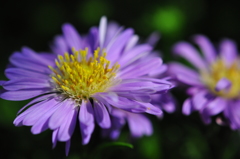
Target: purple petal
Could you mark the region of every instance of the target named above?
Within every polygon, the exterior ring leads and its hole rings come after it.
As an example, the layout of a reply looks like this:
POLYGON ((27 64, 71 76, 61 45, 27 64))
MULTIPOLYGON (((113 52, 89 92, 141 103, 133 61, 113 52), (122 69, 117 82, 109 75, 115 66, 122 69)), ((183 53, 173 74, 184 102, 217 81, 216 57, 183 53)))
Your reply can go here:
POLYGON ((224 99, 220 97, 218 97, 216 98, 210 102, 206 105, 203 111, 203 113, 205 113, 209 115, 214 115, 218 114, 224 110, 227 105, 227 101, 224 99))
POLYGON ((208 92, 204 91, 200 91, 202 92, 199 92, 193 96, 192 100, 193 108, 194 110, 198 110, 202 109, 209 100, 210 100, 207 95, 208 95, 208 92))
MULTIPOLYGON (((51 72, 52 71, 48 68, 48 64, 47 64, 40 62, 43 58, 42 59, 40 55, 38 55, 38 60, 36 56, 36 58, 31 58, 26 56, 19 52, 15 52, 10 58, 10 60, 11 64, 12 64, 16 67, 17 67, 31 71, 36 72, 45 73, 50 74, 51 72)), ((53 63, 49 63, 50 66, 53 63)))
POLYGON ((120 26, 116 23, 112 22, 110 22, 107 27, 104 45, 103 49, 104 48, 106 48, 112 44, 117 36, 118 36, 123 29, 123 27, 118 27, 120 26))
POLYGON ((47 95, 43 95, 30 101, 30 102, 19 110, 17 114, 18 116, 21 112, 22 113, 23 110, 29 106, 35 103, 40 103, 38 102, 46 101, 51 98, 54 98, 54 94, 45 94, 47 95))
MULTIPOLYGON (((57 109, 52 107, 57 107, 59 102, 57 101, 53 98, 54 99, 51 99, 41 104, 41 106, 37 107, 35 110, 30 113, 29 113, 24 117, 23 121, 23 125, 31 126, 33 125, 42 118, 42 116, 46 115, 49 111, 51 111, 52 108, 56 110, 57 109)), ((43 120, 45 120, 44 118, 43 120)))
POLYGON ((147 40, 146 43, 150 44, 151 46, 155 46, 155 44, 159 41, 160 37, 160 34, 158 32, 154 32, 151 34, 150 35, 147 40))
POLYGON ((99 37, 98 33, 98 29, 96 27, 92 27, 90 30, 90 32, 88 38, 88 42, 90 47, 89 52, 93 52, 98 46, 97 46, 99 41, 98 40, 98 35, 99 37))
POLYGON ((108 48, 107 49, 107 59, 114 63, 119 57, 121 52, 126 44, 133 34, 133 30, 132 29, 128 29, 126 30, 118 36, 111 46, 108 48))
POLYGON ((77 50, 81 49, 81 47, 82 41, 80 36, 75 28, 70 24, 64 24, 62 28, 65 39, 67 43, 71 50, 73 47, 77 50))
POLYGON ((118 63, 120 64, 121 68, 123 68, 127 66, 129 64, 135 61, 145 55, 152 50, 152 47, 149 45, 144 44, 136 46, 131 49, 127 51, 119 58, 118 63))
MULTIPOLYGON (((102 129, 102 135, 105 137, 109 137, 114 140, 115 140, 119 137, 121 129, 125 124, 126 123, 125 121, 125 117, 122 117, 120 118, 112 116, 111 120, 112 122, 111 128, 107 129, 102 129)), ((125 112, 123 111, 122 111, 118 109, 118 111, 125 112)), ((124 113, 125 115, 127 114, 125 113, 124 113)))
POLYGON ((61 141, 65 141, 65 142, 69 140, 70 140, 71 137, 75 128, 76 124, 76 122, 78 110, 75 106, 74 102, 72 105, 68 105, 69 108, 67 108, 71 110, 70 111, 67 115, 65 119, 61 125, 59 129, 58 136, 58 140, 61 141))
POLYGON ((46 53, 37 53, 31 49, 27 47, 23 47, 22 50, 22 57, 27 60, 27 59, 31 60, 29 59, 34 59, 36 64, 37 63, 38 63, 45 66, 51 65, 55 62, 51 60, 56 57, 54 54, 46 53), (48 58, 45 57, 47 56, 48 58))
POLYGON ((58 130, 60 129, 57 129, 53 131, 52 136, 52 141, 53 145, 52 148, 55 148, 57 143, 58 130))
POLYGON ((238 54, 237 47, 236 43, 234 41, 227 39, 226 39, 222 41, 220 45, 220 53, 222 54, 220 54, 227 64, 227 65, 231 65, 234 60, 236 59, 238 54))
POLYGON ((139 39, 140 38, 136 35, 133 35, 130 39, 125 48, 124 53, 124 55, 127 50, 128 52, 128 50, 133 48, 137 43, 139 39))
POLYGON ((68 118, 69 113, 72 112, 74 105, 73 107, 73 102, 68 100, 65 100, 59 103, 60 106, 59 107, 51 117, 49 120, 49 121, 48 125, 50 129, 54 130, 60 127, 64 121, 68 118))
POLYGON ((48 130, 48 120, 50 117, 58 107, 53 107, 44 114, 42 116, 37 122, 36 120, 36 123, 32 126, 31 131, 33 134, 38 134, 46 130, 47 128, 48 130))
POLYGON ((168 64, 168 72, 173 75, 179 74, 183 74, 187 76, 191 76, 190 77, 195 79, 199 79, 199 75, 200 76, 198 72, 194 70, 179 63, 173 62, 172 62, 168 64))
POLYGON ((195 66, 196 66, 196 68, 200 69, 204 69, 206 68, 206 64, 195 48, 193 46, 186 42, 181 42, 177 43, 174 47, 174 50, 173 51, 177 54, 181 56, 186 59, 195 66))
POLYGON ((227 117, 230 122, 231 129, 235 130, 240 128, 240 110, 239 103, 240 105, 240 100, 236 100, 234 101, 228 102, 228 104, 224 111, 224 115, 227 117))
POLYGON ((49 79, 49 74, 39 73, 41 72, 36 72, 32 71, 19 68, 8 68, 5 70, 5 74, 8 79, 16 79, 30 77, 34 78, 49 79))
POLYGON ((150 77, 158 77, 162 74, 166 72, 168 68, 166 64, 162 64, 160 68, 150 71, 148 74, 150 77))
POLYGON ((45 93, 50 92, 50 90, 48 89, 36 89, 34 90, 24 90, 8 91, 4 91, 0 92, 0 97, 6 100, 19 101, 29 99, 45 93))
POLYGON ((223 78, 219 80, 216 85, 215 89, 216 91, 220 91, 225 90, 226 91, 230 89, 232 85, 230 81, 228 79, 224 78, 223 78))
POLYGON ((203 54, 204 54, 206 60, 210 63, 211 63, 216 60, 216 51, 214 47, 207 37, 206 37, 202 35, 198 35, 194 36, 194 41, 199 45, 201 49, 203 54))
POLYGON ((139 61, 138 63, 133 63, 135 64, 130 65, 124 69, 119 72, 119 76, 123 79, 126 78, 139 77, 145 75, 154 70, 157 68, 161 68, 160 67, 162 63, 162 60, 158 57, 154 57, 152 58, 148 58, 144 60, 139 61))
POLYGON ((100 21, 99 28, 99 42, 100 48, 103 48, 103 46, 105 39, 107 27, 107 18, 104 16, 103 16, 100 21))
POLYGON ((178 74, 177 76, 176 74, 176 78, 180 81, 186 84, 194 86, 203 86, 202 81, 201 83, 200 79, 195 79, 188 76, 182 74, 178 74))
POLYGON ((15 118, 14 122, 13 122, 15 126, 20 126, 22 125, 22 121, 26 116, 27 115, 32 113, 30 112, 36 112, 35 110, 39 109, 39 107, 43 106, 41 105, 46 105, 44 104, 50 101, 48 100, 44 100, 46 101, 42 101, 40 102, 35 104, 27 109, 15 118))
POLYGON ((68 47, 65 40, 63 36, 56 36, 54 40, 54 45, 50 48, 52 48, 53 52, 59 55, 63 55, 64 53, 69 51, 68 48, 68 47))
POLYGON ((71 140, 68 140, 67 142, 66 140, 65 151, 66 156, 68 156, 70 148, 71 142, 71 140))
POLYGON ((79 119, 80 123, 80 129, 82 137, 82 142, 84 145, 88 143, 90 139, 90 138, 95 126, 94 123, 94 112, 91 104, 90 101, 84 102, 86 101, 83 101, 80 107, 79 119))
POLYGON ((0 80, 0 86, 4 85, 5 81, 6 83, 7 81, 0 80))
POLYGON ((183 104, 182 113, 186 115, 190 115, 190 114, 192 111, 192 106, 191 99, 186 99, 183 104))
POLYGON ((47 81, 49 80, 37 78, 18 78, 20 79, 16 79, 5 82, 3 86, 4 89, 12 91, 10 90, 14 90, 13 91, 15 90, 24 89, 33 89, 50 88, 50 83, 47 81))
POLYGON ((137 103, 134 101, 127 98, 121 97, 119 96, 117 100, 115 100, 115 96, 114 98, 111 94, 106 93, 102 93, 100 94, 94 95, 94 99, 95 98, 99 101, 101 101, 105 105, 109 104, 120 109, 121 109, 132 112, 132 111, 139 112, 145 112, 146 110, 146 108, 142 106, 141 106, 137 103))
MULTIPOLYGON (((150 114, 157 115, 158 116, 163 114, 162 110, 159 108, 149 103, 144 103, 136 101, 136 105, 138 103, 140 106, 146 109, 145 112, 150 114)), ((132 112, 135 112, 134 108, 133 110, 132 108, 132 112)))
POLYGON ((150 95, 143 93, 145 94, 135 94, 131 92, 125 91, 119 92, 115 91, 115 93, 116 93, 120 96, 131 99, 141 102, 143 102, 147 103, 151 101, 151 99, 150 95))
POLYGON ((128 116, 127 117, 130 130, 133 137, 141 137, 143 135, 147 135, 147 136, 151 135, 153 131, 152 128, 151 122, 145 117, 143 115, 139 114, 128 113, 128 116), (140 123, 142 124, 139 124, 140 123))
POLYGON ((111 122, 110 119, 109 114, 106 108, 102 103, 95 100, 94 101, 94 110, 95 118, 97 122, 101 128, 105 128, 105 129, 110 127, 111 126, 111 122))
POLYGON ((167 112, 170 113, 174 112, 176 108, 175 104, 175 100, 170 93, 165 93, 167 94, 163 94, 159 96, 158 100, 161 100, 158 102, 162 104, 159 105, 161 105, 161 109, 163 109, 167 112))
POLYGON ((208 114, 204 112, 200 111, 200 114, 201 118, 205 124, 210 124, 211 122, 211 116, 208 114))

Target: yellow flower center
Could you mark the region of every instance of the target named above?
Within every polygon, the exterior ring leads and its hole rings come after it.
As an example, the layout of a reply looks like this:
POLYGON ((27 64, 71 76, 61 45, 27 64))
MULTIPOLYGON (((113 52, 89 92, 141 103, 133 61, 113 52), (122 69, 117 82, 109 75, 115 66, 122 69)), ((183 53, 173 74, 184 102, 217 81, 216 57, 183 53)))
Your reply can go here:
POLYGON ((55 68, 49 66, 53 73, 51 74, 52 82, 54 83, 55 89, 65 95, 66 97, 71 98, 78 102, 85 100, 89 98, 94 94, 100 92, 105 92, 110 87, 116 84, 119 81, 115 77, 120 65, 116 63, 110 68, 110 62, 106 58, 106 52, 100 50, 100 48, 94 51, 94 55, 88 59, 88 50, 87 48, 84 50, 77 51, 73 48, 73 54, 65 53, 64 56, 59 55, 57 59, 55 60, 56 66, 55 68))
POLYGON ((227 65, 225 61, 224 60, 219 58, 211 65, 209 71, 202 71, 201 74, 202 80, 213 93, 224 98, 229 99, 235 99, 240 98, 240 63, 239 59, 236 59, 231 65, 227 65), (223 78, 227 79, 231 84, 230 88, 218 91, 215 89, 218 82, 223 78))

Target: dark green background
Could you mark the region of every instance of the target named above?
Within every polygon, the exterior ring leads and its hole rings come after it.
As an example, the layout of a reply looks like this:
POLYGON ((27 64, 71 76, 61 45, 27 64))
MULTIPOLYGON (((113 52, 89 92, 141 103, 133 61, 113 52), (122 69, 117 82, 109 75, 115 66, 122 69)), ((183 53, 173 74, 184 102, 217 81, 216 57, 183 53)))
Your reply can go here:
MULTIPOLYGON (((106 15, 109 20, 113 20, 127 27, 133 27, 137 33, 143 40, 147 38, 150 33, 157 31, 161 33, 161 39, 155 49, 161 50, 164 61, 168 62, 175 59, 171 54, 171 46, 176 42, 180 40, 190 40, 192 35, 201 33, 206 35, 216 44, 223 38, 227 37, 234 39, 239 45, 240 41, 239 5, 236 1, 230 0, 226 1, 222 0, 170 0, 166 1, 154 0, 143 1, 137 0, 126 0, 116 1, 108 0, 60 1, 56 0, 40 1, 24 0, 20 1, 14 0, 10 0, 0 3, 0 52, 1 56, 0 69, 0 76, 2 80, 5 79, 3 71, 8 63, 8 59, 12 52, 20 50, 22 46, 27 46, 37 51, 49 51, 49 47, 54 36, 61 33, 61 25, 66 22, 70 22, 77 28, 80 33, 86 33, 92 25, 98 25, 101 16, 106 15)), ((127 158, 138 158, 142 159, 146 158, 197 159, 202 159, 215 158, 219 159, 240 158, 240 141, 239 132, 230 130, 228 127, 221 127, 214 123, 206 126, 202 123, 197 112, 187 117, 181 114, 181 105, 186 96, 182 90, 175 89, 173 92, 178 101, 178 107, 176 113, 172 114, 166 114, 162 121, 150 115, 154 128, 154 134, 150 137, 146 137, 136 140, 130 139, 127 125, 123 130, 119 141, 133 144, 133 150, 127 147, 113 146, 103 148, 103 145, 111 140, 101 138, 99 128, 96 129, 89 145, 85 146, 81 146, 81 140, 78 126, 73 136, 69 159, 88 158, 127 158)), ((48 130, 39 135, 32 135, 30 131, 30 127, 16 127, 12 124, 17 112, 27 101, 19 102, 15 102, 0 100, 0 141, 1 145, 0 154, 0 158, 12 158, 20 159, 31 158, 36 159, 65 158, 65 151, 63 143, 59 143, 53 151, 51 147, 51 131, 48 130)))

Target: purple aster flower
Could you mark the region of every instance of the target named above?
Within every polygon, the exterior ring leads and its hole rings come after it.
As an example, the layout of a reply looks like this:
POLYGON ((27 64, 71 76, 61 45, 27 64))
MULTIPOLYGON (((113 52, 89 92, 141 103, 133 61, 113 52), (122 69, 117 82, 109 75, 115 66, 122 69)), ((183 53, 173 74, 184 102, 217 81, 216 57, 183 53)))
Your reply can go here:
POLYGON ((166 79, 159 79, 149 76, 163 73, 161 58, 151 54, 152 50, 152 46, 148 44, 138 44, 138 36, 134 34, 133 29, 124 29, 113 22, 107 25, 107 21, 104 16, 100 22, 99 27, 92 27, 87 35, 81 37, 72 25, 68 24, 63 25, 63 35, 57 36, 52 47, 54 54, 42 53, 37 53, 28 48, 24 47, 21 52, 15 52, 10 58, 10 66, 4 71, 9 81, 1 81, 1 84, 4 89, 0 92, 0 97, 7 100, 19 101, 34 98, 34 99, 20 110, 14 122, 15 126, 32 126, 31 131, 33 134, 37 134, 49 128, 53 131, 52 140, 54 148, 58 140, 66 143, 66 154, 68 154, 71 136, 75 128, 77 120, 79 123, 83 144, 87 144, 94 130, 95 122, 103 129, 108 129, 112 127, 118 127, 118 121, 122 125, 120 120, 127 119, 133 135, 140 136, 143 134, 151 134, 152 130, 150 122, 141 113, 147 113, 160 116, 162 112, 160 108, 150 103, 152 95, 159 94, 163 94, 174 86, 166 79))
POLYGON ((222 40, 220 44, 218 49, 214 48, 214 47, 207 37, 201 35, 194 36, 194 42, 198 45, 203 55, 202 57, 195 48, 190 44, 186 42, 181 42, 177 43, 174 47, 174 52, 179 55, 188 60, 196 69, 196 70, 186 67, 178 63, 171 63, 169 66, 169 73, 174 74, 177 80, 190 86, 187 91, 191 98, 186 99, 183 105, 183 109, 182 110, 183 114, 188 115, 194 111, 198 111, 200 114, 204 122, 207 124, 211 122, 211 117, 222 113, 224 118, 218 117, 216 121, 220 124, 229 124, 232 129, 240 129, 240 83, 239 85, 240 77, 240 63, 238 55, 237 47, 234 41, 227 39, 222 40))

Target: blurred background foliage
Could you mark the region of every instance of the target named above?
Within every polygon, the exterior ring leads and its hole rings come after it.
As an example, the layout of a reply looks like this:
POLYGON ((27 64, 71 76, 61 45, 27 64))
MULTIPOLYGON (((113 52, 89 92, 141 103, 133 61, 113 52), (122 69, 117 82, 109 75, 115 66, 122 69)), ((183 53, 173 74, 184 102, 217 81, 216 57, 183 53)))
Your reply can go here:
MULTIPOLYGON (((98 25, 101 16, 106 15, 109 20, 113 20, 126 27, 133 27, 138 35, 145 39, 154 31, 160 32, 161 39, 156 46, 156 50, 161 50, 164 61, 167 62, 176 58, 172 56, 171 47, 175 42, 182 40, 190 40, 192 35, 200 33, 206 35, 215 43, 226 37, 234 39, 240 45, 240 39, 239 18, 240 14, 238 1, 212 0, 211 1, 205 0, 150 0, 146 1, 136 0, 123 0, 119 1, 101 0, 63 1, 55 0, 41 1, 23 0, 19 1, 15 0, 11 0, 1 2, 0 9, 0 52, 1 56, 0 69, 0 74, 1 80, 6 79, 3 72, 8 63, 8 59, 12 52, 20 50, 22 46, 27 46, 37 51, 49 51, 49 46, 54 36, 61 33, 61 25, 66 22, 70 22, 77 28, 80 33, 86 33, 92 25, 98 25)), ((213 118, 213 123, 207 126, 202 123, 197 112, 187 117, 181 114, 181 105, 186 96, 183 91, 176 89, 172 92, 176 97, 178 101, 178 110, 173 114, 165 114, 164 118, 160 120, 155 117, 150 116, 155 130, 152 136, 139 139, 130 139, 129 132, 127 125, 123 130, 118 142, 123 142, 132 144, 134 148, 119 145, 105 146, 112 142, 107 139, 102 139, 99 128, 96 129, 92 137, 90 144, 82 147, 78 126, 73 136, 69 159, 89 158, 104 159, 117 158, 162 159, 182 159, 207 159, 216 158, 221 159, 240 158, 240 139, 238 131, 233 131, 226 127, 217 126, 213 118)), ((17 112, 28 101, 18 102, 0 100, 0 136, 1 145, 0 154, 1 158, 12 158, 22 159, 29 158, 36 159, 65 158, 65 152, 64 143, 59 143, 53 151, 51 147, 51 131, 48 130, 38 135, 32 135, 30 131, 30 127, 23 127, 17 128, 12 124, 17 112)))

